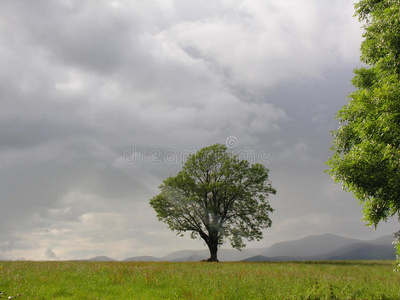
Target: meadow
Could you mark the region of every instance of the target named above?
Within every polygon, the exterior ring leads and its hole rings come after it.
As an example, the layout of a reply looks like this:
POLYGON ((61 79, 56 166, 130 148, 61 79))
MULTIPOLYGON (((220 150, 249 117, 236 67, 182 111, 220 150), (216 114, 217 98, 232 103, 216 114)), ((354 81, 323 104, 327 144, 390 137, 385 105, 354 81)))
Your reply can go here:
POLYGON ((215 263, 193 262, 93 262, 71 261, 34 262, 30 261, 0 262, 0 291, 4 299, 63 299, 211 299, 360 299, 400 299, 400 272, 393 272, 394 261, 342 261, 320 262, 229 262, 215 263))

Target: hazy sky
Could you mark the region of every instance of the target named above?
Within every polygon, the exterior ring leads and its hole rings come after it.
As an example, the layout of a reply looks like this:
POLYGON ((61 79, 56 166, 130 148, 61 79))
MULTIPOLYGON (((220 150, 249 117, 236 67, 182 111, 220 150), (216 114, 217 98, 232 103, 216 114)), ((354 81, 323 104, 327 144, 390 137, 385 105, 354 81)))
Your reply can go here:
POLYGON ((174 250, 205 248, 202 241, 178 237, 159 221, 147 202, 158 193, 158 187, 167 176, 177 174, 186 153, 213 144, 227 142, 234 153, 247 153, 252 162, 263 162, 270 170, 270 178, 278 193, 270 198, 271 206, 277 210, 271 215, 273 223, 260 242, 249 243, 248 247, 265 247, 275 242, 329 232, 362 239, 371 239, 399 230, 396 221, 381 225, 376 232, 362 223, 362 208, 350 194, 342 191, 324 172, 331 142, 329 131, 336 129, 335 112, 347 102, 353 68, 359 66, 359 49, 362 31, 357 19, 353 18, 353 0, 322 1, 318 0, 229 0, 113 0, 1 0, 0 8, 0 258, 17 259, 73 259, 104 255, 119 259, 139 255, 163 256, 174 250))

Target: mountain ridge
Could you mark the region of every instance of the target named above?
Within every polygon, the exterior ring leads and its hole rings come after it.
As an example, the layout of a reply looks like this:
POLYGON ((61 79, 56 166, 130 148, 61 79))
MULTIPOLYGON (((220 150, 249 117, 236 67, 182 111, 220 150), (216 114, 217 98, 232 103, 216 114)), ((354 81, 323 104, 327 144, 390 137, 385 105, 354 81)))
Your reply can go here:
MULTIPOLYGON (((396 256, 395 252, 395 248, 391 245, 382 245, 370 243, 355 243, 335 250, 324 254, 313 256, 280 256, 272 257, 272 260, 285 261, 320 261, 349 260, 394 260, 396 256)), ((260 256, 251 257, 242 261, 271 261, 271 257, 260 256)))
MULTIPOLYGON (((392 243, 393 237, 389 235, 382 236, 371 240, 361 240, 353 238, 349 238, 330 233, 325 234, 307 236, 299 239, 279 242, 265 248, 247 249, 240 251, 233 249, 219 249, 218 256, 220 261, 274 261, 303 260, 327 260, 368 259, 395 259, 395 249, 392 243)), ((140 256, 130 257, 120 261, 126 262, 131 261, 199 261, 209 256, 207 248, 201 250, 181 250, 169 253, 169 254, 160 258, 152 256, 140 256)), ((91 261, 117 261, 113 259, 105 256, 98 256, 88 260, 91 261)))

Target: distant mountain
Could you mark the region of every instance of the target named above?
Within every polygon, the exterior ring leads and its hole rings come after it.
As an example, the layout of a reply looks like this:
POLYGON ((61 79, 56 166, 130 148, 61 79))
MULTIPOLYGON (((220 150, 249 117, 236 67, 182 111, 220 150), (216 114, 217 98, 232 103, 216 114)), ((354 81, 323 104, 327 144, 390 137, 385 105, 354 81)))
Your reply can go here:
POLYGON ((334 251, 321 256, 320 258, 324 260, 361 260, 384 259, 395 259, 396 255, 394 246, 389 244, 390 245, 378 245, 371 243, 357 243, 338 249, 334 251))
POLYGON ((185 258, 190 257, 194 255, 200 255, 199 253, 203 251, 204 250, 179 250, 181 251, 176 251, 169 254, 161 258, 161 260, 166 261, 174 261, 185 258))
POLYGON ((391 235, 388 235, 366 242, 378 245, 388 245, 393 243, 394 237, 391 235))
POLYGON ((122 260, 123 262, 136 261, 161 261, 162 259, 152 256, 137 256, 135 257, 130 257, 123 260, 122 260))
MULTIPOLYGON (((256 249, 247 249, 245 248, 241 251, 234 249, 220 249, 218 252, 218 259, 221 261, 239 261, 247 258, 253 256, 258 255, 266 248, 256 249)), ((209 251, 207 249, 206 255, 208 259, 209 256, 209 251)))
POLYGON ((175 259, 170 261, 177 262, 196 262, 201 261, 206 259, 208 258, 194 253, 193 255, 187 257, 175 259))
POLYGON ((296 240, 277 243, 266 249, 261 253, 264 256, 270 257, 281 256, 304 257, 319 255, 331 251, 333 251, 342 247, 356 243, 361 241, 356 239, 352 239, 343 237, 333 234, 325 234, 321 235, 316 235, 308 236, 304 238, 296 240))
POLYGON ((268 257, 261 255, 248 258, 242 261, 269 261, 273 260, 282 261, 307 261, 330 260, 373 260, 377 259, 381 260, 390 259, 390 260, 395 259, 395 249, 393 245, 389 244, 380 244, 378 243, 374 244, 374 240, 370 242, 361 242, 348 245, 330 252, 324 253, 318 255, 310 256, 282 256, 268 257))
POLYGON ((261 255, 256 255, 258 256, 254 256, 243 260, 241 261, 252 262, 269 261, 278 261, 278 259, 270 257, 268 257, 261 255))
POLYGON ((103 261, 118 261, 114 259, 106 256, 97 256, 90 259, 85 260, 88 261, 100 261, 98 262, 103 261))
MULTIPOLYGON (((293 261, 316 260, 341 260, 364 259, 394 259, 395 250, 392 244, 393 237, 390 235, 385 236, 369 241, 347 238, 334 234, 311 235, 301 239, 276 243, 268 248, 250 249, 244 249, 240 251, 233 249, 220 249, 218 252, 218 260, 223 261, 293 261)), ((184 250, 173 252, 161 258, 149 256, 143 256, 127 258, 123 261, 200 261, 209 257, 209 252, 207 248, 200 250, 184 250)), ((113 259, 107 257, 103 261, 113 261, 113 259)), ((101 261, 98 257, 91 260, 101 261)))
MULTIPOLYGON (((234 249, 219 249, 218 254, 218 259, 221 261, 239 261, 247 258, 253 256, 260 254, 261 251, 265 250, 265 247, 260 249, 244 249, 241 251, 234 249)), ((209 256, 209 249, 204 249, 202 250, 184 250, 173 252, 166 256, 165 256, 160 260, 171 261, 184 261, 183 259, 196 255, 204 257, 203 259, 207 259, 209 256)))

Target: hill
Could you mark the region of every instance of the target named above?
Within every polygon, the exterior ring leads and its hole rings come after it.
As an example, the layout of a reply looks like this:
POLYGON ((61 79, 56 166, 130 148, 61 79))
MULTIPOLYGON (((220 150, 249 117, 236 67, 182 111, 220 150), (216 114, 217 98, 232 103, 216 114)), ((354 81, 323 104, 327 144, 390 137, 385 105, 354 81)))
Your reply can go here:
MULTIPOLYGON (((244 249, 240 251, 232 249, 219 249, 218 256, 220 261, 266 261, 277 260, 284 261, 325 260, 340 260, 367 259, 394 259, 395 250, 392 244, 393 237, 389 235, 372 240, 366 241, 344 237, 328 233, 330 234, 314 235, 296 240, 280 242, 275 244, 268 248, 252 249, 244 249)), ((207 249, 201 250, 185 250, 174 252, 162 258, 162 260, 173 261, 188 261, 190 258, 201 257, 207 258, 209 254, 207 249)))
POLYGON ((190 256, 176 259, 170 261, 177 262, 196 262, 201 261, 207 259, 207 257, 199 255, 195 253, 190 256))
POLYGON ((338 235, 332 234, 324 234, 322 235, 316 235, 308 236, 304 238, 296 240, 277 243, 266 249, 262 253, 262 255, 271 257, 280 256, 297 256, 301 257, 310 256, 320 255, 327 252, 331 251, 356 243, 360 242, 359 240, 342 237, 338 235))
MULTIPOLYGON (((338 249, 317 255, 311 256, 276 256, 272 258, 273 260, 286 261, 299 261, 336 260, 391 260, 395 259, 395 250, 394 245, 386 243, 381 243, 384 241, 388 241, 388 237, 384 237, 376 241, 374 240, 370 242, 360 242, 347 245, 338 249)), ((271 257, 267 257, 262 255, 251 257, 242 261, 270 261, 271 257)))
POLYGON ((130 257, 123 260, 122 260, 123 262, 136 261, 161 261, 162 259, 152 256, 137 256, 135 257, 130 257))
MULTIPOLYGON (((385 259, 395 259, 395 250, 392 244, 393 237, 389 235, 368 241, 348 238, 333 234, 324 234, 320 235, 312 235, 296 240, 280 242, 273 245, 267 248, 249 249, 244 249, 240 251, 233 249, 220 249, 218 253, 218 257, 220 261, 294 261, 317 260, 356 260, 385 259)), ((127 258, 121 261, 172 261, 176 262, 195 261, 203 260, 209 257, 209 252, 206 248, 201 250, 186 250, 176 251, 160 258, 152 256, 137 256, 127 258)), ((105 256, 97 256, 86 261, 116 261, 115 259, 105 256)))
POLYGON ((380 260, 389 259, 395 259, 395 249, 393 245, 377 245, 370 243, 357 243, 344 247, 332 252, 326 254, 320 257, 320 259, 327 260, 372 260, 376 259, 380 260))
MULTIPOLYGON (((244 249, 241 251, 234 249, 220 249, 218 252, 218 259, 221 261, 239 261, 247 258, 253 256, 260 254, 265 248, 259 249, 244 249)), ((171 261, 185 261, 184 259, 195 255, 202 256, 204 260, 209 257, 209 249, 204 249, 202 250, 184 250, 173 252, 164 257, 160 260, 171 261)))
POLYGON ((106 256, 97 256, 86 260, 87 261, 94 261, 98 262, 105 261, 118 261, 114 259, 106 256))
POLYGON ((264 256, 262 255, 256 255, 258 256, 254 256, 243 260, 242 261, 252 262, 269 261, 279 261, 278 259, 264 256))

